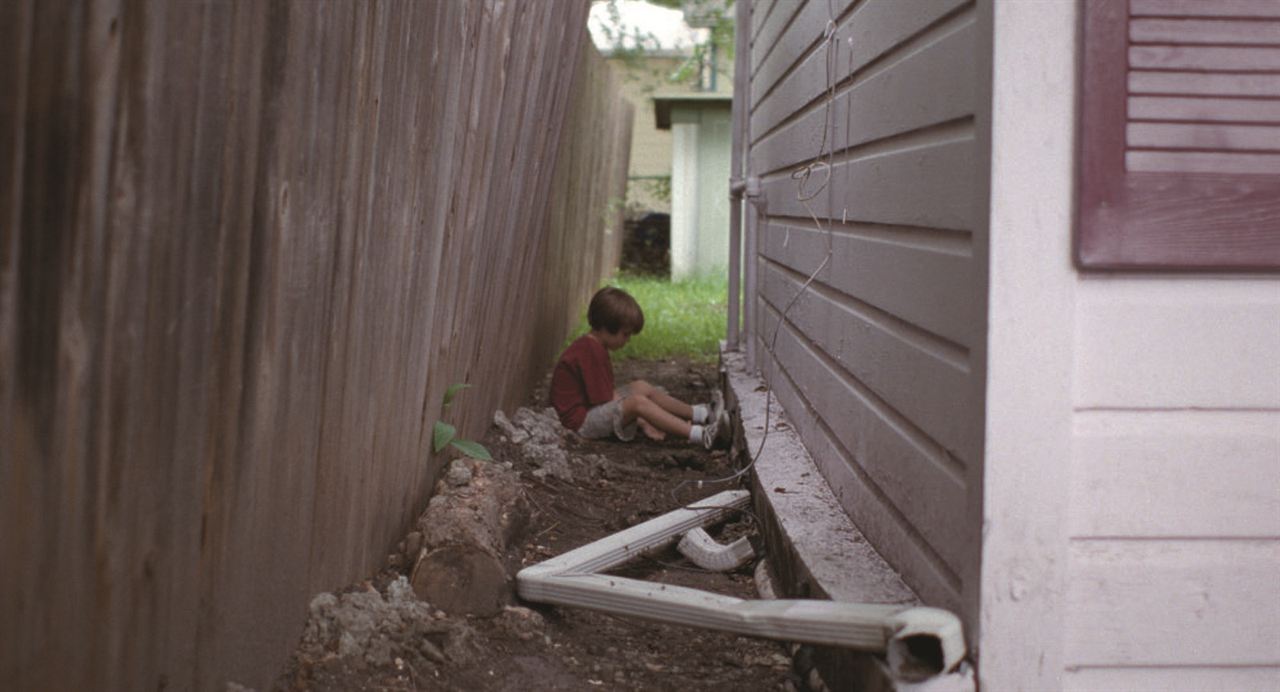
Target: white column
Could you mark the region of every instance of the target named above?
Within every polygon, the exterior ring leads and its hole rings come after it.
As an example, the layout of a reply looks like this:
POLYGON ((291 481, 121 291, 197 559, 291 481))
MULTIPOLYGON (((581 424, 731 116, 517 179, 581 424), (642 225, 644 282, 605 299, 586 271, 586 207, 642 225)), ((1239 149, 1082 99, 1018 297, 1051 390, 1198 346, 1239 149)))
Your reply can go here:
POLYGON ((673 123, 671 200, 672 204, 670 248, 671 252, 671 273, 673 280, 687 277, 695 268, 697 243, 696 238, 698 187, 698 125, 694 123, 673 123))

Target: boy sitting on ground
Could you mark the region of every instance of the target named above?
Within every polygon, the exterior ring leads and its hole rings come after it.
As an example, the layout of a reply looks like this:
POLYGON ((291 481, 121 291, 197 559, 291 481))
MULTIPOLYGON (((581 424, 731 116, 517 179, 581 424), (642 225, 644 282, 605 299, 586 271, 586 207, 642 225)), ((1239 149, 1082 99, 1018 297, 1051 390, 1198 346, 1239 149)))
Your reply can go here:
POLYGON ((576 340, 564 351, 553 372, 550 389, 550 400, 564 426, 589 439, 602 439, 613 435, 624 442, 634 438, 637 426, 653 439, 662 439, 667 434, 677 435, 710 450, 727 427, 723 407, 718 398, 714 404, 689 405, 641 379, 615 390, 609 352, 624 347, 631 336, 640 332, 644 324, 643 312, 633 297, 621 289, 606 286, 593 296, 588 309, 589 332, 576 340))

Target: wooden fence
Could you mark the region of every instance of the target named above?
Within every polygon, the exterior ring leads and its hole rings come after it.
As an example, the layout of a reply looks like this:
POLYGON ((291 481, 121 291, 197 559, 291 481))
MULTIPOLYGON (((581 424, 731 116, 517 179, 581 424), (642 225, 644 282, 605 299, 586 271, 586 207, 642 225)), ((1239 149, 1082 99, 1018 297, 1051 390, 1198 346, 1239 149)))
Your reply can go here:
POLYGON ((423 505, 440 464, 428 452, 443 390, 455 381, 473 384, 449 415, 465 435, 479 436, 494 409, 515 405, 546 370, 587 293, 617 260, 630 111, 585 33, 586 0, 546 2, 146 2, 142 0, 16 0, 0 4, 0 427, 0 687, 7 689, 220 689, 227 679, 262 687, 275 675, 298 636, 309 597, 370 574, 423 505))

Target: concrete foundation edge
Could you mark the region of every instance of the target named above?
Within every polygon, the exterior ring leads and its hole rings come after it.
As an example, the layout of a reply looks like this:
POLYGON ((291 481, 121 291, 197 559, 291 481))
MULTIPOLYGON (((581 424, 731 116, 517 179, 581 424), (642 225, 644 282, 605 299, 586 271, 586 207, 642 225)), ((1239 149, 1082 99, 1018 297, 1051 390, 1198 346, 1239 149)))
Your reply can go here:
MULTIPOLYGON (((775 399, 767 396, 763 380, 749 373, 743 354, 722 349, 720 373, 728 407, 739 415, 734 416, 733 454, 745 464, 760 451, 751 475, 754 509, 762 523, 773 587, 781 598, 824 598, 832 600, 892 604, 919 604, 919 599, 872 547, 844 512, 775 399), (769 430, 765 435, 766 405, 769 430)), ((796 655, 817 670, 825 688, 879 692, 900 689, 881 656, 832 647, 802 646, 796 655)))

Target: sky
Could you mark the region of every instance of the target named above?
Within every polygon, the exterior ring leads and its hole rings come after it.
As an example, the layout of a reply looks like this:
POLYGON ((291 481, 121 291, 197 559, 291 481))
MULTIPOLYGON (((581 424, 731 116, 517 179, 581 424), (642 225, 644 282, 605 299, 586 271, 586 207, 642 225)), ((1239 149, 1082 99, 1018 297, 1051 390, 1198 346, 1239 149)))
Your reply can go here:
MULTIPOLYGON (((638 28, 643 34, 651 35, 658 45, 647 44, 645 48, 653 50, 687 52, 704 39, 705 29, 692 29, 685 25, 682 11, 656 6, 642 0, 616 0, 624 34, 629 38, 623 43, 626 48, 635 48, 634 29, 638 28)), ((607 37, 605 28, 610 24, 609 3, 601 0, 592 3, 588 24, 594 43, 603 53, 612 50, 613 44, 607 37)))

